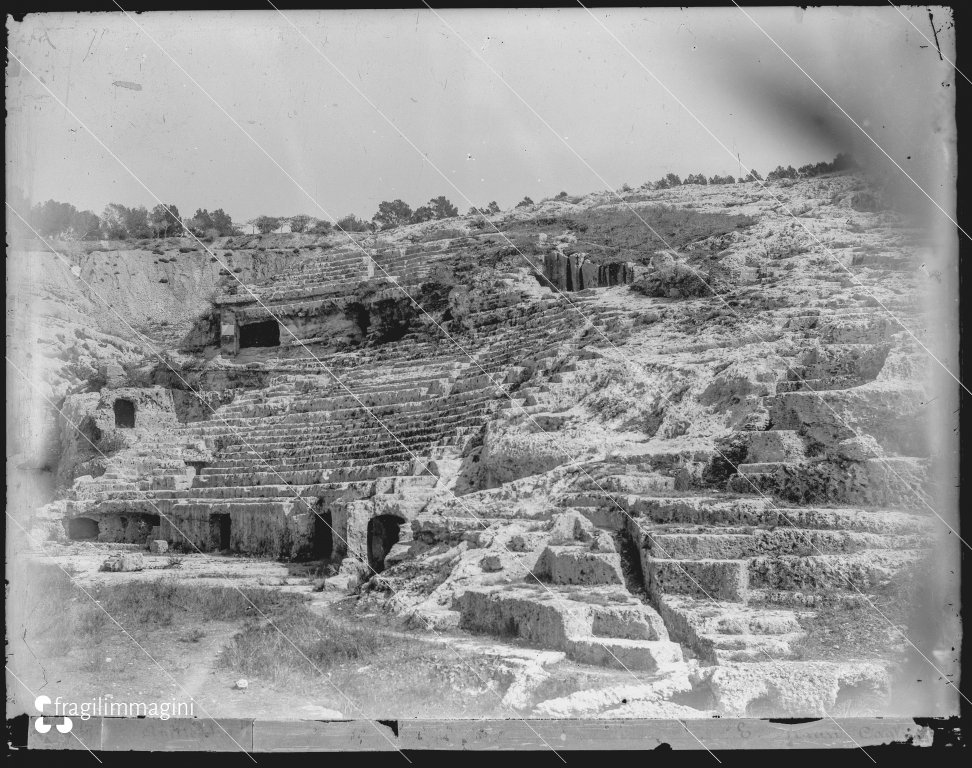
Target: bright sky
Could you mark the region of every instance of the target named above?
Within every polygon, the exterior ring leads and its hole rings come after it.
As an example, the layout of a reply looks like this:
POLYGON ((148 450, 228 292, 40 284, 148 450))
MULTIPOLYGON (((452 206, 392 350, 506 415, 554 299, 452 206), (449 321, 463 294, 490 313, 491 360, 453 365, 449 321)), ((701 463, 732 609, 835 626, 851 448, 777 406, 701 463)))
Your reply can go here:
MULTIPOLYGON (((77 115, 76 119, 11 58, 7 73, 7 183, 20 187, 34 203, 53 197, 99 213, 109 201, 152 207, 160 198, 190 215, 197 207, 224 208, 238 222, 260 215, 373 216, 379 201, 401 197, 414 207, 443 193, 463 210, 497 200, 504 209, 528 194, 536 200, 563 191, 578 193, 656 179, 668 172, 740 175, 737 163, 633 58, 633 54, 744 163, 764 173, 776 166, 829 159, 862 138, 850 123, 739 9, 593 10, 609 32, 580 8, 564 10, 410 11, 284 11, 331 63, 275 11, 120 14, 33 14, 20 24, 8 20, 10 50, 77 115), (85 131, 82 122, 143 182, 144 188, 85 131), (416 146, 398 135, 385 116, 416 146)), ((895 8, 751 9, 747 12, 827 91, 911 173, 942 158, 954 133, 950 98, 955 72, 895 8)), ((902 9, 923 34, 933 38, 926 9, 902 9)), ((938 32, 943 55, 955 60, 951 29, 938 32)), ((952 26, 946 11, 934 9, 937 25, 952 26)))

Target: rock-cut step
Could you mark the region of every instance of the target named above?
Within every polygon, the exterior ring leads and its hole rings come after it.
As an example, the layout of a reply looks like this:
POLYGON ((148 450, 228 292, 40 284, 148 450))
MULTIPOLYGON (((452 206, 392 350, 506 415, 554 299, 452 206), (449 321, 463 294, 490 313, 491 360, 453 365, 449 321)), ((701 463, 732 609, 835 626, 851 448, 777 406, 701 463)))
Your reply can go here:
POLYGON ((665 626, 657 612, 634 597, 622 587, 585 587, 576 591, 560 587, 536 587, 524 584, 473 588, 461 594, 456 601, 461 629, 509 637, 517 637, 542 647, 564 651, 568 657, 578 662, 638 671, 659 671, 673 668, 683 662, 680 646, 669 639, 665 626))
POLYGON ((650 595, 683 594, 701 598, 746 603, 751 589, 814 592, 833 589, 872 591, 889 583, 897 572, 919 559, 925 551, 918 549, 898 550, 868 550, 863 552, 828 555, 770 555, 738 559, 674 559, 645 556, 643 565, 650 595))
POLYGON ((659 671, 673 668, 683 662, 681 646, 677 643, 664 640, 643 640, 624 638, 585 637, 568 640, 566 651, 568 658, 578 662, 601 666, 642 671, 659 671))

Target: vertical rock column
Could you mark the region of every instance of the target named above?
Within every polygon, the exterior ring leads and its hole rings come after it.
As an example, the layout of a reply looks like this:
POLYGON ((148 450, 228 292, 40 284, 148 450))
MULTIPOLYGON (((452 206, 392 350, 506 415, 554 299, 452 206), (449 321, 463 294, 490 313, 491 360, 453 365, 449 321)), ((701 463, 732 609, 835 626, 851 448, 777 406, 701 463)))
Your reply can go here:
POLYGON ((220 343, 221 351, 225 354, 235 354, 238 350, 238 327, 235 315, 231 310, 223 309, 220 314, 220 343))

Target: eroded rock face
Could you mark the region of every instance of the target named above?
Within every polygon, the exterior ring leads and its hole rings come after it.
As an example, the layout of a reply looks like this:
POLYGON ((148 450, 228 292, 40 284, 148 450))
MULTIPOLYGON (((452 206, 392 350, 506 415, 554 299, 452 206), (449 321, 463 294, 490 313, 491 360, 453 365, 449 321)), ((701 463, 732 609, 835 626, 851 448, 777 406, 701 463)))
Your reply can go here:
POLYGON ((879 664, 864 662, 838 665, 812 662, 784 664, 770 662, 757 664, 750 663, 699 669, 696 673, 697 680, 711 688, 719 714, 730 717, 757 717, 769 713, 783 717, 822 717, 832 712, 844 692, 851 691, 856 695, 868 695, 880 698, 889 695, 889 680, 887 671, 879 664))
POLYGON ((725 277, 713 273, 708 269, 699 265, 690 265, 669 254, 663 254, 652 259, 647 274, 633 283, 633 289, 646 296, 661 298, 683 298, 711 296, 725 288, 725 277))
POLYGON ((540 432, 511 431, 498 434, 492 431, 487 434, 481 459, 482 467, 486 474, 486 486, 493 487, 532 475, 541 474, 567 463, 572 456, 590 452, 592 446, 585 440, 565 435, 540 432))
POLYGON ((852 389, 827 391, 823 393, 809 392, 790 392, 780 396, 772 417, 774 427, 780 429, 795 429, 822 445, 834 445, 863 431, 876 441, 887 453, 910 456, 923 456, 928 454, 927 414, 925 407, 927 396, 920 385, 896 382, 885 384, 875 382, 852 389))
POLYGON ((568 255, 561 251, 555 251, 544 254, 543 268, 544 284, 552 286, 561 291, 577 291, 594 288, 623 285, 633 282, 635 274, 634 265, 630 262, 605 258, 594 260, 587 253, 573 253, 568 255))

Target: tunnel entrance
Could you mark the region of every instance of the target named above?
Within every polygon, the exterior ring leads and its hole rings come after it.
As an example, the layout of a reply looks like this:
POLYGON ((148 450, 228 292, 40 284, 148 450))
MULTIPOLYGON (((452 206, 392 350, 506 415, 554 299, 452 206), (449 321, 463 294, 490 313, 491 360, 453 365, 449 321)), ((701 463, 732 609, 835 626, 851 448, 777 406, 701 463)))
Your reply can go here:
POLYGON ((275 347, 280 345, 280 328, 278 322, 273 319, 239 326, 239 347, 241 348, 266 347, 275 347))
POLYGON ((84 540, 97 540, 100 530, 99 523, 93 519, 82 517, 73 518, 68 521, 68 535, 71 540, 79 541, 84 540))
POLYGON ((402 518, 394 515, 387 514, 374 517, 369 522, 367 527, 368 555, 368 561, 371 568, 376 572, 381 572, 385 568, 384 560, 390 550, 399 539, 401 525, 406 521, 402 518))
POLYGON ((211 544, 214 550, 218 551, 222 551, 230 549, 231 535, 231 518, 229 514, 216 514, 210 516, 210 534, 211 544))
POLYGON ((315 559, 325 559, 330 558, 333 552, 333 541, 332 516, 330 511, 324 510, 322 506, 317 506, 314 511, 314 520, 311 556, 315 559))
POLYGON ((119 428, 134 428, 136 419, 136 408, 135 403, 131 400, 123 398, 119 398, 114 401, 113 405, 115 420, 115 426, 119 428))

